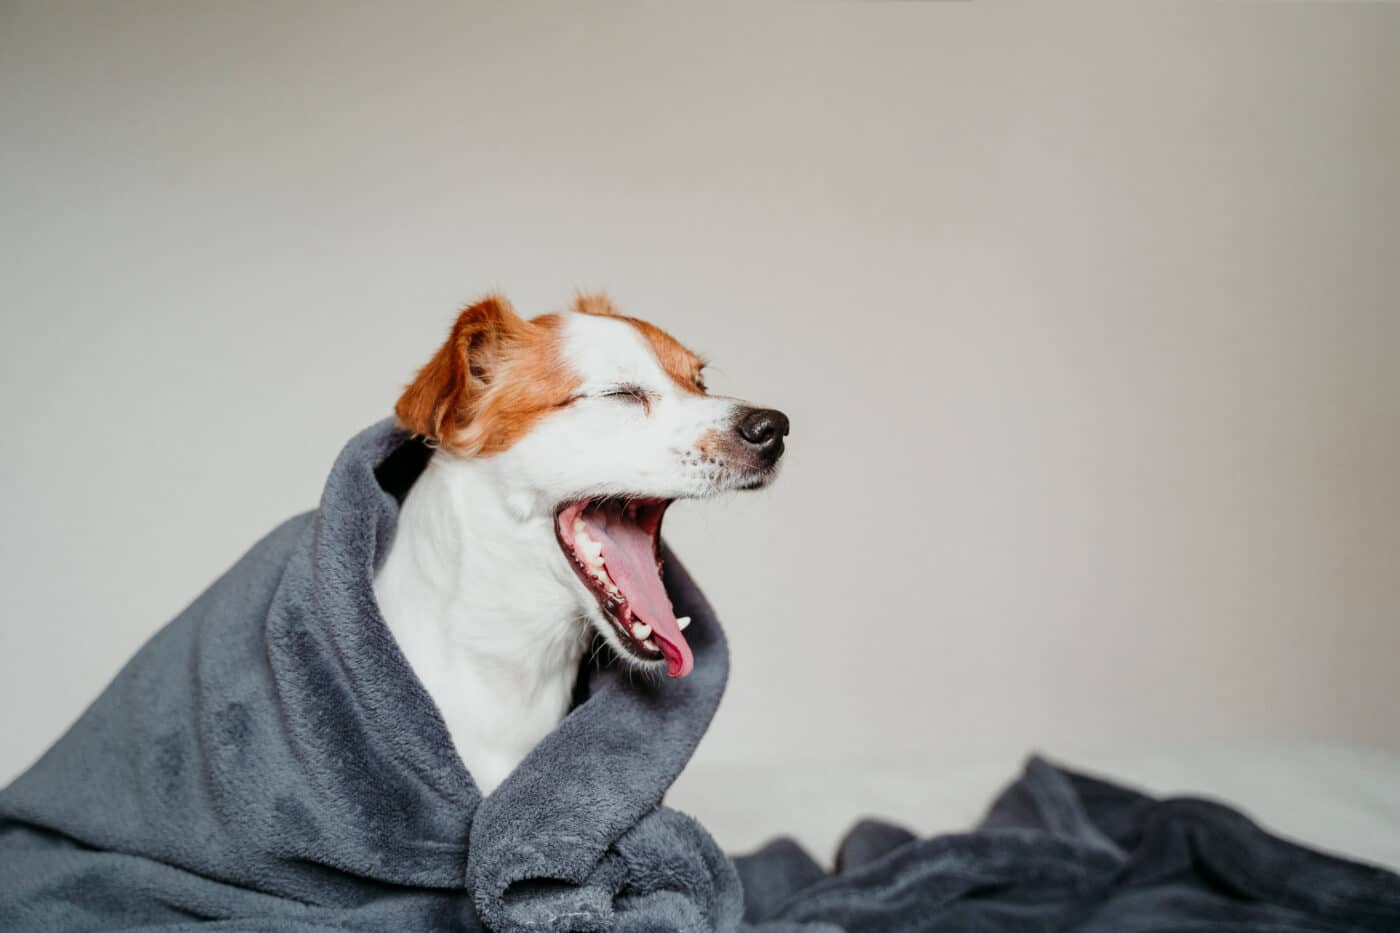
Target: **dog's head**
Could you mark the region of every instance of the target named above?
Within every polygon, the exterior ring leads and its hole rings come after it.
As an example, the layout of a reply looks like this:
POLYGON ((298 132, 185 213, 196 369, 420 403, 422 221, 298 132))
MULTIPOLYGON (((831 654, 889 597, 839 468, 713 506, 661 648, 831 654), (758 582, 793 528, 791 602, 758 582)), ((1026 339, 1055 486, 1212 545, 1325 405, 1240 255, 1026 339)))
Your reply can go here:
POLYGON ((660 580, 657 551, 660 522, 671 501, 764 486, 775 477, 789 423, 783 413, 706 392, 703 361, 655 325, 619 314, 603 297, 581 297, 572 311, 524 320, 502 298, 494 295, 462 311, 448 340, 401 396, 395 411, 401 423, 449 456, 475 459, 489 466, 505 503, 526 529, 552 537, 550 569, 576 591, 587 618, 621 657, 644 667, 665 665, 671 677, 688 675, 694 662, 681 630, 688 621, 675 616, 660 580))

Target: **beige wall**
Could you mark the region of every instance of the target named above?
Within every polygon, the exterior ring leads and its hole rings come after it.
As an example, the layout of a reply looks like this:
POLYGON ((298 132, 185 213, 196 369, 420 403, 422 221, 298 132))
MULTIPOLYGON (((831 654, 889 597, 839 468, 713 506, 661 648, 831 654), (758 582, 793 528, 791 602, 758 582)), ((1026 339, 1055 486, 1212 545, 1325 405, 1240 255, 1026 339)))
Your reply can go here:
POLYGON ((0 387, 6 436, 0 466, 0 708, 6 710, 0 781, 22 769, 79 712, 130 653, 274 522, 310 504, 345 437, 382 414, 465 298, 499 287, 532 312, 558 306, 575 287, 600 287, 714 357, 713 386, 785 408, 794 422, 787 473, 772 491, 673 512, 670 534, 725 616, 736 654, 729 697, 700 754, 711 764, 849 755, 877 761, 917 753, 940 767, 1037 746, 1072 758, 1133 744, 1325 739, 1400 750, 1400 7, 1382 4, 1210 3, 1081 6, 976 2, 410 8, 168 3, 0 6, 0 387))

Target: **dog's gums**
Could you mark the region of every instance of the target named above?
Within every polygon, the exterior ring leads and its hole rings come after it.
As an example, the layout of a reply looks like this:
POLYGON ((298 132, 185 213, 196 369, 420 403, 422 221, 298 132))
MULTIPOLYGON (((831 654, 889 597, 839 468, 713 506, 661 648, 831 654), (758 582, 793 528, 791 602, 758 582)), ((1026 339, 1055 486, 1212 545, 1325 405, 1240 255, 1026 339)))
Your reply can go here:
POLYGON ((559 508, 554 524, 561 548, 615 630, 618 644, 643 663, 665 660, 670 677, 686 677, 693 668, 693 655, 681 632, 690 619, 676 617, 660 577, 659 527, 670 500, 608 498, 577 501, 559 508))

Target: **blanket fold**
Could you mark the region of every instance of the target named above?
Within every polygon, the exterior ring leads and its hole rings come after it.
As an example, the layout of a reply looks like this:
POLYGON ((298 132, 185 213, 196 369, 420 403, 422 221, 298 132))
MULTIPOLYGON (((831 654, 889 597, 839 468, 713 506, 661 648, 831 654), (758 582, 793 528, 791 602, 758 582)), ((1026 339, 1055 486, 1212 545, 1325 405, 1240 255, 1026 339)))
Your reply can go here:
POLYGON ((1400 878, 1390 871, 1326 855, 1273 836, 1236 811, 1219 803, 1190 798, 1159 799, 1031 757, 1022 775, 997 798, 977 830, 922 839, 878 820, 858 823, 841 844, 837 873, 812 879, 809 856, 793 847, 772 847, 737 860, 749 897, 746 918, 754 922, 831 923, 851 933, 881 933, 894 929, 928 931, 998 930, 1002 933, 1135 933, 1192 929, 1246 933, 1317 933, 1331 931, 1400 931, 1400 878), (780 898, 752 896, 756 890, 782 893, 780 898), (807 881, 793 885, 794 873, 807 881))

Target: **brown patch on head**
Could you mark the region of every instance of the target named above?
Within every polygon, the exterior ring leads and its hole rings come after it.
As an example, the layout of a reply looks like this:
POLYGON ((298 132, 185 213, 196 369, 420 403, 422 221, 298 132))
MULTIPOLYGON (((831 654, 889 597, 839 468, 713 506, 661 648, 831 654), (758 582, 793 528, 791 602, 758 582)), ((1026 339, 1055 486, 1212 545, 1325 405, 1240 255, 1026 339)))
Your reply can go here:
POLYGON ((559 317, 550 314, 527 321, 518 316, 505 298, 493 294, 461 311, 448 339, 407 388, 396 405, 396 414, 403 427, 453 452, 467 456, 484 456, 504 451, 518 441, 542 416, 567 403, 581 381, 565 364, 559 352, 559 317))
POLYGON ((637 329, 649 343, 661 366, 678 386, 690 393, 701 395, 705 394, 703 378, 704 361, 665 331, 646 321, 620 314, 604 294, 581 294, 576 299, 574 310, 580 313, 617 318, 628 323, 637 329))

